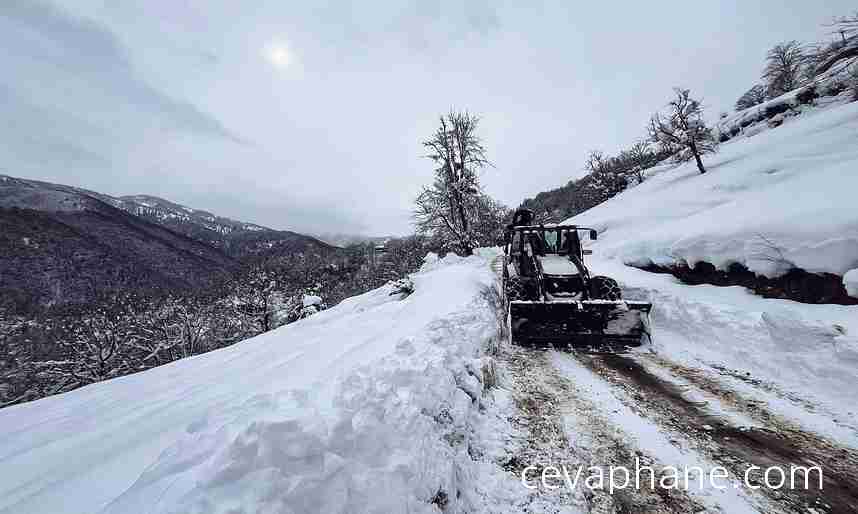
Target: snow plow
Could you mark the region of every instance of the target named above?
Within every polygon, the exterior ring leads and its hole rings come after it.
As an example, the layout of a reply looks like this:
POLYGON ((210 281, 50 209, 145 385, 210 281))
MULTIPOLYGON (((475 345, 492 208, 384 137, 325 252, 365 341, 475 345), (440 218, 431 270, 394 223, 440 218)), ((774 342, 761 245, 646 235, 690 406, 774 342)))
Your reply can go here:
POLYGON ((652 305, 648 302, 622 300, 622 290, 614 279, 604 276, 591 276, 584 262, 584 256, 592 252, 583 249, 579 233, 586 233, 592 241, 597 238, 597 230, 573 225, 555 225, 533 224, 533 212, 526 209, 520 209, 515 212, 512 223, 506 227, 504 238, 504 258, 502 272, 503 289, 508 309, 508 321, 512 343, 524 346, 559 347, 598 352, 622 352, 649 342, 649 315, 652 305))

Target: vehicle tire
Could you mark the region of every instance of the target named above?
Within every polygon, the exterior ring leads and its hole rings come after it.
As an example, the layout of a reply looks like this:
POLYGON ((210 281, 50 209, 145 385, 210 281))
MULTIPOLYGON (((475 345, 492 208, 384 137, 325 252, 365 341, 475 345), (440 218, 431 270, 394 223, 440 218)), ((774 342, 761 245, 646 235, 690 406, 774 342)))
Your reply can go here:
POLYGON ((622 299, 622 294, 621 289, 616 281, 610 277, 602 276, 595 276, 590 279, 590 295, 591 299, 616 301, 622 299))
POLYGON ((507 302, 526 299, 526 295, 524 285, 518 277, 509 277, 505 282, 505 294, 507 302))

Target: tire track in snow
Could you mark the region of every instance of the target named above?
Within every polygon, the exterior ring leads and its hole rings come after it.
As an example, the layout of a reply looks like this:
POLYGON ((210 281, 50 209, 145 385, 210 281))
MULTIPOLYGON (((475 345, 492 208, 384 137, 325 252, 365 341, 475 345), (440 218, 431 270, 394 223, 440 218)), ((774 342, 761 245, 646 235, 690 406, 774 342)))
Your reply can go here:
POLYGON ((765 383, 746 376, 740 378, 730 374, 726 375, 726 380, 739 380, 740 384, 747 385, 744 391, 725 383, 721 369, 713 368, 722 376, 715 376, 704 369, 692 367, 679 363, 657 354, 641 354, 634 357, 649 366, 655 366, 685 380, 704 391, 717 397, 725 403, 769 428, 777 430, 788 436, 793 433, 798 437, 814 442, 814 447, 834 449, 840 454, 846 455, 852 465, 851 472, 858 472, 858 447, 852 446, 845 442, 837 443, 838 438, 848 440, 858 435, 853 427, 844 424, 823 410, 816 408, 810 401, 798 399, 794 394, 783 391, 774 384, 765 383), (777 411, 768 404, 773 398, 789 403, 802 411, 803 418, 777 411), (816 433, 824 427, 826 433, 816 433), (811 426, 807 424, 819 426, 816 430, 811 426))
MULTIPOLYGON (((805 413, 805 419, 809 416, 821 420, 823 425, 834 425, 827 428, 829 438, 841 438, 845 440, 852 440, 852 447, 858 450, 858 427, 853 420, 851 424, 842 417, 832 413, 818 403, 799 396, 797 393, 785 390, 775 383, 756 378, 747 373, 732 369, 716 363, 705 363, 718 373, 722 379, 720 383, 729 389, 738 389, 743 388, 750 392, 751 391, 771 397, 769 402, 776 401, 786 406, 794 406, 793 412, 798 408, 805 413), (723 384, 726 381, 732 381, 734 385, 723 384)), ((815 431, 823 427, 817 426, 815 431)))
POLYGON ((656 355, 646 355, 641 358, 667 369, 705 391, 717 397, 728 405, 759 422, 779 440, 786 441, 800 451, 802 461, 816 463, 824 469, 824 476, 831 475, 849 491, 853 498, 853 510, 858 504, 858 451, 841 445, 814 433, 803 429, 793 422, 769 410, 764 403, 750 399, 726 387, 717 380, 707 375, 701 370, 688 367, 671 361, 656 355))
POLYGON ((611 466, 622 466, 633 470, 637 459, 644 465, 658 467, 656 458, 629 444, 630 439, 621 428, 601 415, 598 407, 587 399, 587 394, 561 373, 550 361, 549 352, 512 347, 504 347, 502 359, 512 378, 517 414, 511 421, 520 432, 527 435, 507 462, 504 468, 518 476, 529 466, 533 466, 530 476, 539 476, 546 466, 566 466, 573 475, 580 465, 584 471, 575 491, 569 491, 565 485, 557 490, 546 490, 543 486, 533 492, 525 512, 560 512, 564 506, 577 505, 592 513, 606 514, 659 513, 686 513, 702 511, 706 508, 681 490, 657 488, 619 489, 610 494, 603 490, 592 490, 582 485, 591 465, 607 470, 611 466))
MULTIPOLYGON (((743 477, 750 464, 764 469, 774 465, 788 471, 791 465, 802 466, 820 466, 823 470, 823 489, 772 489, 764 486, 758 490, 789 512, 804 513, 858 513, 858 467, 851 452, 847 449, 839 448, 816 436, 790 427, 777 426, 784 431, 735 426, 708 411, 705 405, 688 399, 680 386, 660 378, 649 371, 634 358, 620 355, 588 355, 577 354, 576 359, 623 392, 622 399, 632 410, 651 419, 679 437, 693 441, 697 449, 739 477, 743 477)), ((701 388, 768 425, 775 417, 762 414, 760 409, 748 409, 749 403, 711 384, 701 388)), ((763 484, 761 473, 752 473, 750 478, 758 484, 763 484)), ((690 378, 700 379, 698 374, 683 371, 690 378)), ((682 374, 676 369, 672 369, 673 373, 682 374)))

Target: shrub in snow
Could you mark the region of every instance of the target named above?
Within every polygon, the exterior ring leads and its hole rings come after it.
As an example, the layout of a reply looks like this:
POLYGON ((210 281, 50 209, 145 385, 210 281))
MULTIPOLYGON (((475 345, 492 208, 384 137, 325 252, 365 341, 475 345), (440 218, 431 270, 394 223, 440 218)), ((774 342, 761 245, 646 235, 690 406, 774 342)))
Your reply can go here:
POLYGON ((301 309, 299 313, 299 318, 305 318, 325 309, 327 307, 320 296, 313 294, 303 294, 301 304, 301 309))
POLYGON ((302 300, 302 304, 304 308, 315 307, 319 306, 323 304, 322 298, 316 295, 312 295, 304 294, 302 300))
POLYGON ((790 111, 793 107, 791 103, 787 101, 772 103, 766 106, 764 113, 765 119, 770 119, 779 114, 784 113, 790 111))
POLYGON ((261 266, 256 266, 243 273, 235 279, 230 301, 234 311, 235 317, 242 327, 241 330, 248 336, 256 335, 276 328, 285 322, 281 313, 286 306, 287 300, 283 293, 284 284, 278 278, 274 272, 261 266))
POLYGON ((323 310, 327 309, 328 306, 318 292, 318 287, 309 288, 290 297, 285 303, 285 305, 280 314, 283 318, 285 323, 290 323, 313 315, 323 310))
POLYGON ((836 80, 829 83, 823 88, 822 93, 823 96, 836 96, 848 88, 849 86, 845 81, 841 80, 836 80))
POLYGON ((404 277, 394 281, 388 282, 392 289, 389 295, 395 295, 399 294, 403 300, 405 298, 414 292, 414 284, 412 280, 408 277, 404 277))
POLYGON ((759 84, 754 86, 744 93, 737 101, 735 105, 736 111, 741 111, 763 103, 766 99, 766 86, 759 84))
POLYGON ((773 117, 768 121, 767 125, 772 128, 776 127, 782 124, 785 118, 785 113, 781 113, 773 117))
POLYGON ((796 96, 796 98, 800 104, 812 104, 815 99, 819 97, 816 86, 814 85, 810 85, 803 88, 796 96))

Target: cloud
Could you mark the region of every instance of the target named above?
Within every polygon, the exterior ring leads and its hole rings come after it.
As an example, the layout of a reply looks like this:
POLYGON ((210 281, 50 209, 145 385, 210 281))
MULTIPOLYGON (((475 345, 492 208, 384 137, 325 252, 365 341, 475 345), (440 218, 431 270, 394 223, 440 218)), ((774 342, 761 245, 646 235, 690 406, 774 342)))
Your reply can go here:
POLYGON ((574 3, 552 0, 522 3, 482 0, 380 0, 376 2, 257 2, 251 10, 242 2, 151 0, 144 1, 52 0, 63 7, 23 0, 0 0, 0 108, 6 125, 0 127, 0 165, 9 173, 76 185, 115 194, 152 194, 278 229, 341 231, 346 227, 375 233, 406 232, 410 206, 421 185, 432 180, 432 169, 419 142, 434 131, 438 115, 452 108, 469 109, 483 117, 479 132, 496 167, 483 174, 485 190, 510 205, 579 176, 586 151, 594 147, 612 153, 642 136, 649 115, 664 104, 676 84, 688 86, 716 113, 757 79, 765 49, 782 39, 819 40, 828 30, 817 25, 852 8, 848 0, 803 4, 787 10, 773 0, 760 5, 709 3, 699 5, 697 23, 672 23, 669 30, 659 30, 677 16, 676 6, 669 3, 574 3), (272 42, 286 44, 269 59, 272 42))
MULTIPOLYGON (((40 124, 60 127, 72 131, 76 119, 83 124, 100 126, 110 138, 134 137, 135 132, 154 127, 193 132, 238 143, 243 141, 214 118, 189 103, 174 99, 156 90, 136 74, 125 48, 109 30, 92 21, 76 17, 54 5, 30 0, 0 1, 0 56, 7 70, 14 69, 14 73, 4 74, 4 96, 24 106, 13 111, 13 123, 26 125, 29 120, 21 118, 38 113, 40 124), (76 111, 84 116, 69 114, 76 111), (121 114, 121 123, 116 122, 121 114)), ((99 141, 89 141, 84 151, 100 153, 99 141)))

